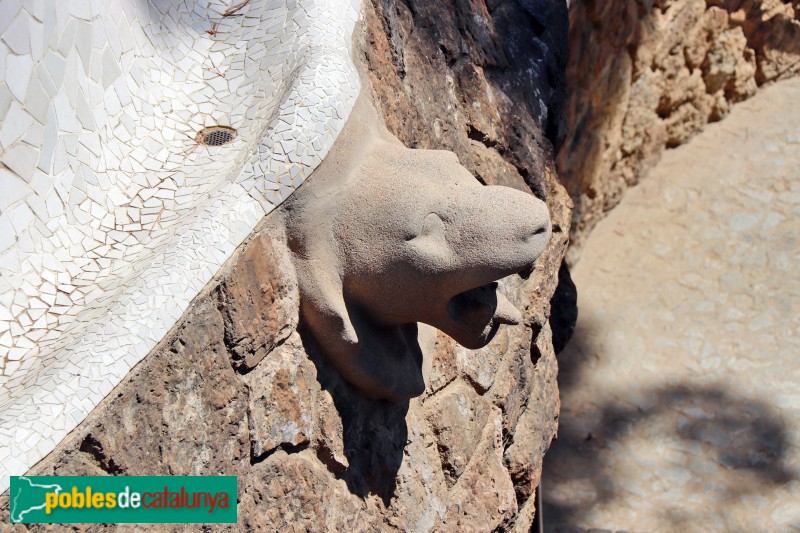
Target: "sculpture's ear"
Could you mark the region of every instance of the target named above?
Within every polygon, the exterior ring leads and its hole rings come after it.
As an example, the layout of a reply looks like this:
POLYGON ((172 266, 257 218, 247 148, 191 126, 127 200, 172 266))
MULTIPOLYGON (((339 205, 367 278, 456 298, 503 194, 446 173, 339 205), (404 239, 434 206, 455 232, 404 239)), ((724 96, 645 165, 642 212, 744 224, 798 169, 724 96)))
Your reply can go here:
POLYGON ((421 229, 418 235, 412 238, 409 242, 412 247, 419 251, 420 255, 424 257, 441 257, 448 254, 450 247, 447 240, 445 224, 439 216, 435 213, 431 212, 425 218, 421 229))

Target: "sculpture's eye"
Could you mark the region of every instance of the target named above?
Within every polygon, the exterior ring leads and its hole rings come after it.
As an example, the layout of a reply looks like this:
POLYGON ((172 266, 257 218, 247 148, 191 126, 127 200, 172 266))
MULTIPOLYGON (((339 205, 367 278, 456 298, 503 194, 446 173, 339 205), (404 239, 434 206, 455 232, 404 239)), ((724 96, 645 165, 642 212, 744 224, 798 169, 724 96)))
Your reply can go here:
POLYGON ((445 255, 448 251, 449 247, 446 236, 446 229, 445 224, 438 214, 431 212, 424 219, 419 233, 408 241, 425 256, 445 255))
POLYGON ((416 234, 409 237, 406 239, 409 241, 431 237, 438 234, 444 236, 445 226, 440 216, 436 213, 430 212, 425 217, 419 230, 416 234))

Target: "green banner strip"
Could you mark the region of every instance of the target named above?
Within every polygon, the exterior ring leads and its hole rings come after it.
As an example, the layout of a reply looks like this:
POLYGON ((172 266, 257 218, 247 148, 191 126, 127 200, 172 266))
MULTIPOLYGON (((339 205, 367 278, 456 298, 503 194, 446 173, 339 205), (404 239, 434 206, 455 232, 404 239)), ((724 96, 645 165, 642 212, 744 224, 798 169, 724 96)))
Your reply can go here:
POLYGON ((233 476, 11 476, 9 498, 12 523, 237 523, 237 478, 233 476))

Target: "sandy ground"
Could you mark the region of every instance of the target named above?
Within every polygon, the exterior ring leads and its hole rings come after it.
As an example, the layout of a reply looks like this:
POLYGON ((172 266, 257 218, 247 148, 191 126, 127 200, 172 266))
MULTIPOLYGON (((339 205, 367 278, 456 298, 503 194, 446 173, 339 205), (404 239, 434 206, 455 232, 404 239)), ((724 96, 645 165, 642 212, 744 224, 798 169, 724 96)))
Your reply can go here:
POLYGON ((800 78, 768 87, 687 144, 666 154, 660 163, 595 230, 573 275, 578 288, 580 316, 574 339, 559 357, 562 401, 559 436, 545 459, 543 488, 545 531, 672 531, 735 532, 800 531, 800 78))

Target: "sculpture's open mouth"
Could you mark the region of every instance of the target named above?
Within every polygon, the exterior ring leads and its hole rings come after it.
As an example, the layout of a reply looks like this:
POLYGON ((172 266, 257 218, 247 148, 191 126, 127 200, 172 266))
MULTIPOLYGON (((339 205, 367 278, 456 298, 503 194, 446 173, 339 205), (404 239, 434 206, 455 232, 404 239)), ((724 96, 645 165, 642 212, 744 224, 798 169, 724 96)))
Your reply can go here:
POLYGON ((506 297, 497 291, 498 284, 493 282, 460 293, 451 298, 447 304, 447 313, 454 322, 454 331, 443 330, 467 348, 474 349, 485 346, 492 338, 501 324, 519 324, 522 319, 521 313, 510 303, 506 297))

